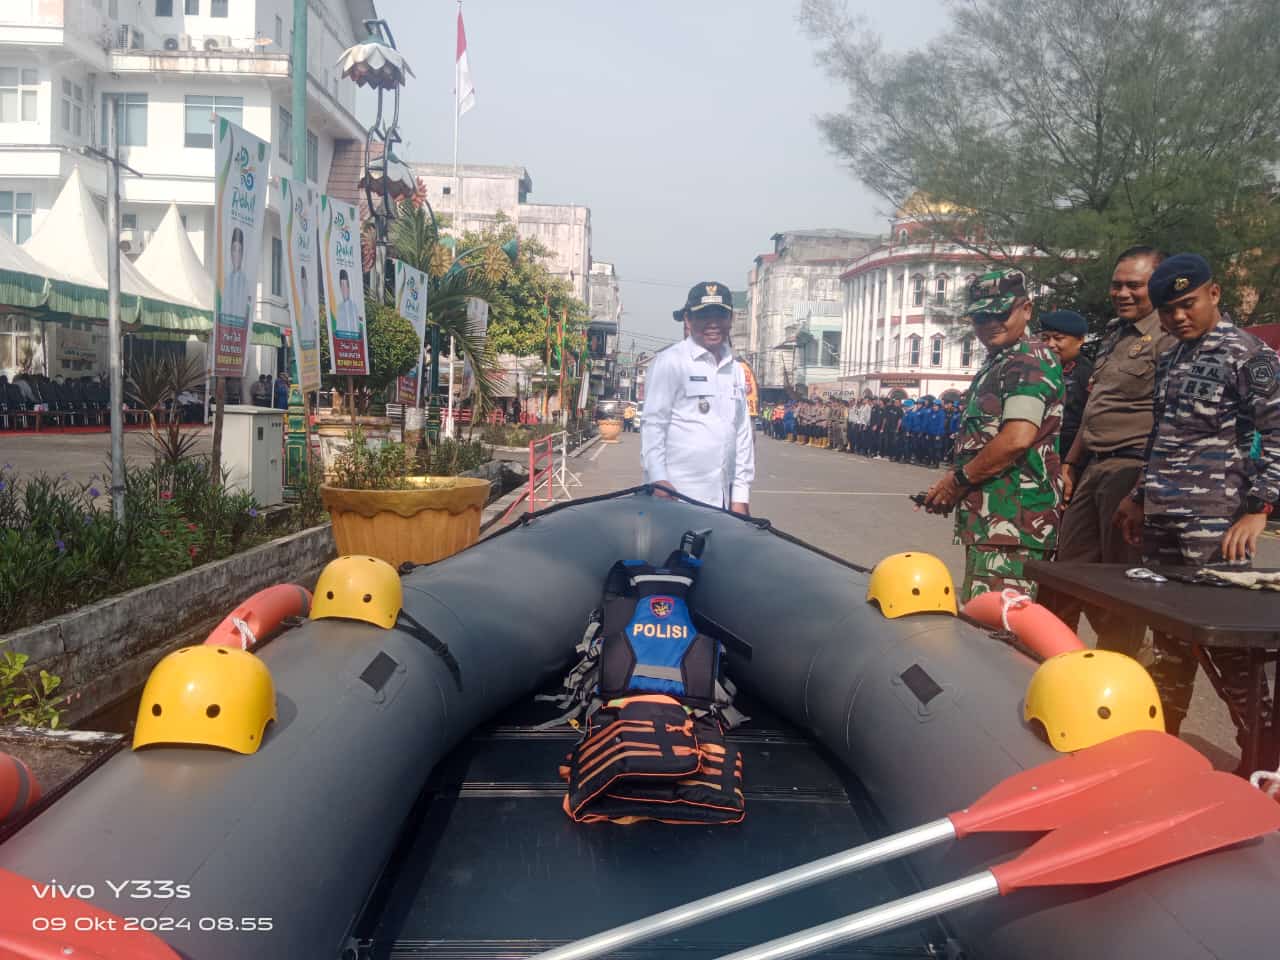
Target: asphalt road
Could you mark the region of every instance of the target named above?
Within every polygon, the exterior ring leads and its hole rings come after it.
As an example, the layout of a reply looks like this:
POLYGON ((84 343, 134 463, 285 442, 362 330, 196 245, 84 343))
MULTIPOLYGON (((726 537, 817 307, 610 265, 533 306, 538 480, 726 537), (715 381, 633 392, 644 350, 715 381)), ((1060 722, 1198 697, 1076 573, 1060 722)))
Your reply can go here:
MULTIPOLYGON (((925 550, 938 556, 948 566, 958 585, 963 576, 963 548, 952 543, 952 521, 915 510, 907 496, 928 488, 938 471, 772 440, 757 433, 756 480, 751 493, 752 515, 769 518, 777 528, 868 568, 887 555, 908 550, 925 550)), ((639 434, 624 434, 616 444, 597 444, 568 465, 582 482, 571 490, 575 496, 589 496, 642 483, 639 434)), ((1240 757, 1228 715, 1202 672, 1198 677, 1191 712, 1183 727, 1183 737, 1204 751, 1220 768, 1233 769, 1240 757)), ((1280 537, 1268 532, 1259 551, 1258 566, 1280 567, 1280 537)), ((1093 643, 1093 633, 1084 627, 1084 640, 1093 643)))

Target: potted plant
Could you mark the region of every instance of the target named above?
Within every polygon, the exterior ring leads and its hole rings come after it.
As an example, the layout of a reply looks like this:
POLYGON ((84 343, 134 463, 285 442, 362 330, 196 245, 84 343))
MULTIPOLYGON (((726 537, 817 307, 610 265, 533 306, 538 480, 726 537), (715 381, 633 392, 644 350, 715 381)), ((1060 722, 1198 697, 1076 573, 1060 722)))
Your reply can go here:
POLYGON ((360 427, 351 430, 349 446, 337 453, 332 466, 332 482, 321 485, 320 494, 332 520, 338 553, 372 555, 399 567, 404 562, 431 563, 455 554, 478 540, 481 514, 490 492, 490 481, 480 478, 415 476, 416 461, 412 452, 401 443, 387 443, 376 448, 368 443, 360 427))

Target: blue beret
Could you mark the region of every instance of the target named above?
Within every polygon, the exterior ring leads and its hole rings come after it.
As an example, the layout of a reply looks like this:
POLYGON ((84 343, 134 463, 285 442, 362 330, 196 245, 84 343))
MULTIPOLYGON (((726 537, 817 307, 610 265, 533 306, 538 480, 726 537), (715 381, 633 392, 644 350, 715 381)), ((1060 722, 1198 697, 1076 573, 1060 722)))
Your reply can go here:
POLYGON ((1068 310, 1057 310, 1040 315, 1040 326, 1043 331, 1054 331, 1077 337, 1084 337, 1088 331, 1088 322, 1081 314, 1068 310))
POLYGON ((1157 308, 1198 288, 1212 279, 1212 271, 1207 261, 1199 254, 1179 254, 1168 258, 1155 268, 1148 282, 1148 290, 1152 304, 1157 308))

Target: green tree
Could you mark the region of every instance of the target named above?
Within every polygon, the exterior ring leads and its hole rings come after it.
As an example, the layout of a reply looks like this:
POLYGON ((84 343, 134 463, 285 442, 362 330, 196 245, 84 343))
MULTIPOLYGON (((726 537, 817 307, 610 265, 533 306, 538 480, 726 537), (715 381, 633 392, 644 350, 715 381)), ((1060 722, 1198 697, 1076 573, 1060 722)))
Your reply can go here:
POLYGON ((952 4, 949 29, 925 47, 901 53, 887 53, 867 24, 849 13, 844 0, 802 0, 800 19, 819 46, 819 61, 849 93, 846 109, 818 119, 825 140, 858 179, 895 206, 921 195, 939 236, 995 259, 1011 261, 1050 289, 1052 302, 1078 306, 1097 319, 1107 315, 1107 283, 1115 254, 1134 243, 1202 252, 1217 269, 1227 308, 1243 319, 1259 320, 1280 310, 1280 214, 1274 164, 1280 155, 1280 31, 1275 29, 1276 0, 971 0, 952 4))
MULTIPOLYGON (((497 352, 523 356, 544 356, 550 334, 553 352, 558 341, 561 316, 565 313, 565 340, 567 352, 576 353, 585 341, 585 331, 589 316, 586 304, 575 296, 569 279, 551 273, 546 264, 551 252, 536 239, 520 240, 519 255, 514 265, 504 260, 494 265, 486 257, 485 270, 494 287, 488 327, 489 340, 497 352)), ((516 238, 515 225, 500 217, 494 227, 483 232, 467 232, 458 243, 460 251, 482 248, 492 250, 516 238)))

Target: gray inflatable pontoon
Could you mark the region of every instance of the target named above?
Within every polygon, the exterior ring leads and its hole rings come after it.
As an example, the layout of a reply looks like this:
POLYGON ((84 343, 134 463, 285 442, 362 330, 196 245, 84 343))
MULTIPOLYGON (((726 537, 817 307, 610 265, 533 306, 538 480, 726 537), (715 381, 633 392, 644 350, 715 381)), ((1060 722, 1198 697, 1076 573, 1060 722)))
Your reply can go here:
MULTIPOLYGON (((864 601, 867 574, 767 528, 708 508, 633 493, 554 508, 404 580, 406 610, 448 645, 461 667, 462 691, 442 660, 409 634, 350 622, 310 621, 260 650, 277 686, 280 718, 255 756, 179 748, 120 753, 0 846, 0 867, 34 878, 95 885, 94 903, 113 912, 191 921, 192 929, 159 933, 189 960, 322 960, 335 957, 518 958, 965 807, 1002 778, 1059 756, 1023 726, 1019 705, 1035 662, 963 620, 937 615, 887 620, 864 601), (563 675, 611 563, 633 557, 660 563, 689 528, 712 529, 695 598, 697 609, 749 643, 753 654, 729 665, 754 720, 733 734, 745 750, 747 819, 736 827, 575 825, 561 812, 557 766, 576 738, 572 732, 532 730, 548 714, 531 696, 563 675), (104 885, 125 878, 190 884, 188 900, 118 902, 104 885), (197 919, 270 917, 271 932, 200 932, 197 919)), ((1250 960, 1276 955, 1273 911, 1280 902, 1280 835, 1107 887, 1027 890, 829 956, 1250 960)), ((629 958, 709 958, 972 872, 1026 846, 1026 838, 975 838, 799 893, 622 953, 629 958)))

